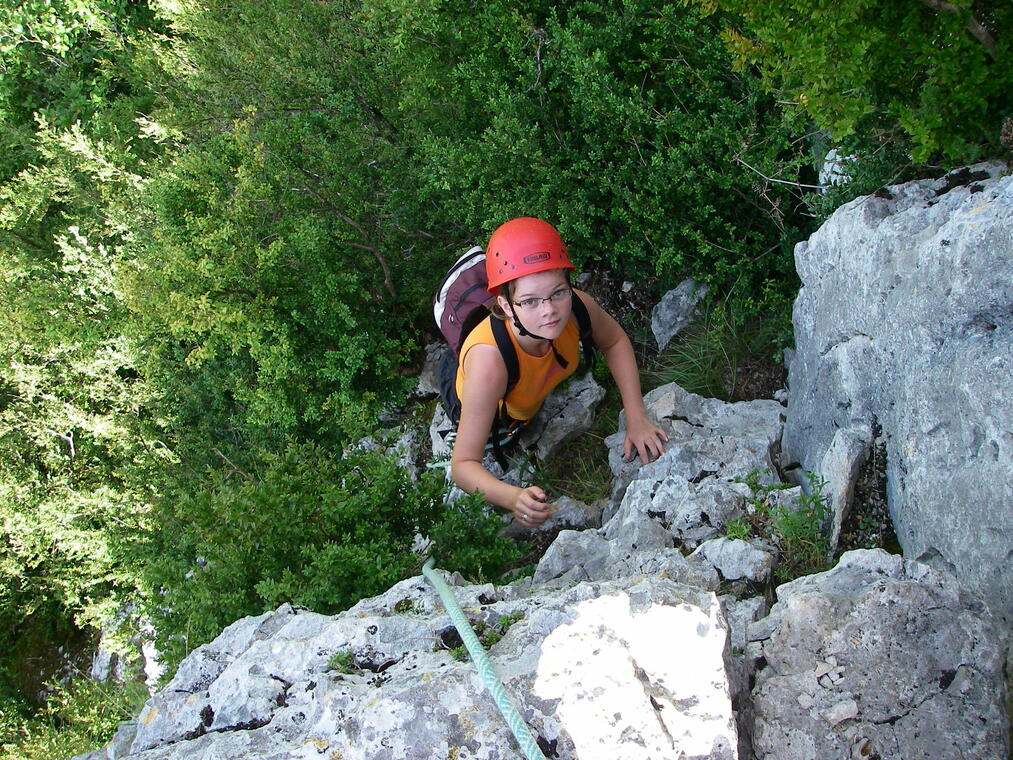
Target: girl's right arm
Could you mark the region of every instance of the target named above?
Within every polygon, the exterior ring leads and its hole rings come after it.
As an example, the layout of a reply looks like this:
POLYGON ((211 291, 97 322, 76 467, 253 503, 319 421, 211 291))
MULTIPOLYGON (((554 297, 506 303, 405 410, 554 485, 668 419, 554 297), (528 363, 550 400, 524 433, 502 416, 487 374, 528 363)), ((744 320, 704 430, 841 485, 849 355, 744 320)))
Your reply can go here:
POLYGON ((451 460, 451 475, 456 484, 468 494, 479 490, 489 502, 510 510, 522 525, 534 526, 543 522, 549 515, 546 494, 537 485, 522 489, 502 482, 483 467, 484 450, 501 399, 506 392, 507 372, 496 346, 480 344, 470 348, 464 359, 465 380, 461 396, 461 414, 451 460))

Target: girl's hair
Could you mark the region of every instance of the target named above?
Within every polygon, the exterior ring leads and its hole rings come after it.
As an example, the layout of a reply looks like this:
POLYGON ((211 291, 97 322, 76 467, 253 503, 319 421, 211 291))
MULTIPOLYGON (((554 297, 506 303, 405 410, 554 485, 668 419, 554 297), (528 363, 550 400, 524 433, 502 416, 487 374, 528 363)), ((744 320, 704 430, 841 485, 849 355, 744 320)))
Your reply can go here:
MULTIPOLYGON (((508 316, 499 303, 498 299, 494 299, 490 305, 489 309, 493 317, 502 321, 508 320, 508 316)), ((511 282, 507 282, 499 286, 498 294, 504 298, 509 302, 511 299, 511 282)))

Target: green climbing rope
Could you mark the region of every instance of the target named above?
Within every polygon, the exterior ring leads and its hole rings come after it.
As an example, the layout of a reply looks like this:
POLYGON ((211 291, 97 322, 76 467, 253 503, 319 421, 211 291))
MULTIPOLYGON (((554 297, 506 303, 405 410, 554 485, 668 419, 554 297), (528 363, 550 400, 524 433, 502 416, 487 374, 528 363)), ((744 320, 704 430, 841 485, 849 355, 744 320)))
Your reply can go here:
POLYGON ((429 557, 422 567, 423 573, 439 595, 452 621, 478 670, 484 684, 490 693, 528 760, 546 760, 530 730, 518 711, 500 679, 494 670, 488 656, 462 610, 451 590, 445 582, 435 571, 435 560, 429 557))

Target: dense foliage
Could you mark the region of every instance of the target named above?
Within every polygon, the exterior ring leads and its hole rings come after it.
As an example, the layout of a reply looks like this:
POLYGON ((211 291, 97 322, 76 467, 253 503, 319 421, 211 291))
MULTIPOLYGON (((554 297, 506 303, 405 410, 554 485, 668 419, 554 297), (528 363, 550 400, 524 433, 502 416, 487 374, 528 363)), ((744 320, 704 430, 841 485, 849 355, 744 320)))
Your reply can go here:
POLYGON ((475 501, 447 509, 429 477, 416 482, 382 454, 341 454, 405 398, 420 345, 432 337, 427 298, 452 256, 512 215, 535 213, 557 223, 579 264, 666 289, 687 274, 708 282, 745 320, 772 309, 784 316, 795 285, 790 249, 813 225, 810 208, 827 208, 914 160, 943 166, 999 152, 999 128, 1010 115, 1009 11, 1002 3, 784 3, 585 0, 576 3, 443 0, 264 0, 256 3, 120 0, 27 0, 0 6, 0 298, 6 315, 0 350, 0 668, 24 694, 0 694, 0 726, 38 739, 40 757, 70 704, 32 718, 37 688, 54 672, 24 673, 38 651, 139 601, 172 662, 235 618, 287 601, 335 611, 417 569, 415 533, 428 534, 443 565, 490 577, 512 557, 475 501), (817 158, 835 144, 860 157, 852 184, 825 197, 811 193, 817 158))
POLYGON ((412 549, 420 535, 433 541, 433 555, 441 565, 475 578, 495 578, 520 555, 513 542, 497 537, 501 521, 485 511, 484 502, 472 498, 445 505, 443 472, 425 474, 418 483, 388 457, 379 452, 351 451, 338 458, 311 444, 291 445, 277 455, 269 455, 261 472, 208 472, 197 484, 183 483, 168 487, 150 516, 150 529, 141 552, 154 597, 152 607, 160 652, 171 669, 194 647, 209 640, 239 617, 272 609, 286 601, 327 614, 343 610, 362 598, 380 593, 401 579, 420 572, 423 556, 412 549))
POLYGON ((922 0, 900 3, 887 0, 849 0, 845 2, 806 0, 770 3, 759 0, 691 0, 708 11, 718 8, 738 14, 739 22, 726 26, 725 37, 742 64, 755 64, 764 72, 769 86, 804 109, 833 139, 864 155, 902 140, 915 162, 971 162, 998 150, 1003 122, 1013 116, 1009 94, 1013 88, 1013 47, 1007 33, 1013 23, 1013 7, 1007 2, 988 0, 955 0, 951 3, 922 0))
POLYGON ((505 3, 482 3, 473 26, 434 22, 433 43, 442 49, 463 51, 442 81, 456 93, 443 120, 424 143, 417 173, 448 218, 463 221, 469 229, 489 229, 501 220, 528 212, 556 222, 573 253, 585 264, 602 264, 630 275, 657 274, 665 283, 688 274, 726 288, 738 282, 742 293, 758 294, 765 281, 791 282, 791 259, 783 240, 796 228, 795 199, 785 188, 763 179, 783 172, 794 177, 806 151, 791 152, 790 142, 799 127, 783 116, 750 78, 735 76, 717 33, 721 27, 680 7, 638 0, 602 1, 560 5, 526 4, 524 13, 506 12, 505 3))

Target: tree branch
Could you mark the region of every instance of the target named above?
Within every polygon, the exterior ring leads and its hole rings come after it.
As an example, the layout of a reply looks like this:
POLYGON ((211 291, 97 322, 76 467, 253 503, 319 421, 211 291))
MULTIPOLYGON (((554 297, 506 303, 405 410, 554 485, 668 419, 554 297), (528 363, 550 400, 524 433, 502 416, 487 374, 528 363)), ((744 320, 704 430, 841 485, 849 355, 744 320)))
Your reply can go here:
POLYGON ((800 188, 823 190, 828 187, 824 185, 815 185, 777 179, 769 177, 753 167, 739 157, 735 156, 733 160, 741 165, 757 174, 764 179, 770 182, 787 185, 800 188))
MULTIPOLYGON (((996 43, 995 40, 986 28, 975 18, 971 16, 968 21, 966 29, 971 35, 981 42, 993 59, 995 56, 996 43)), ((938 11, 951 14, 957 14, 961 10, 945 0, 919 0, 925 5, 938 11)))
MULTIPOLYGON (((393 283, 392 274, 388 264, 379 249, 368 243, 358 243, 346 242, 351 247, 370 252, 374 257, 382 269, 385 287, 391 298, 396 300, 397 294, 393 283)), ((316 191, 305 182, 302 187, 344 222, 357 232, 365 242, 369 238, 359 224, 316 191)))
POLYGON ((75 449, 73 435, 73 430, 69 431, 66 435, 57 432, 51 429, 47 429, 44 431, 63 440, 67 443, 69 451, 69 456, 72 460, 75 456, 75 449))
MULTIPOLYGON (((392 300, 397 300, 397 293, 390 268, 381 251, 375 246, 369 243, 369 237, 357 222, 337 208, 335 204, 315 190, 308 181, 300 182, 301 188, 311 195, 327 209, 336 215, 346 224, 353 228, 359 235, 362 243, 347 242, 349 246, 366 251, 372 254, 382 270, 385 289, 392 300)), ((301 173, 304 177, 310 173, 301 167, 292 167, 297 171, 301 173)))

